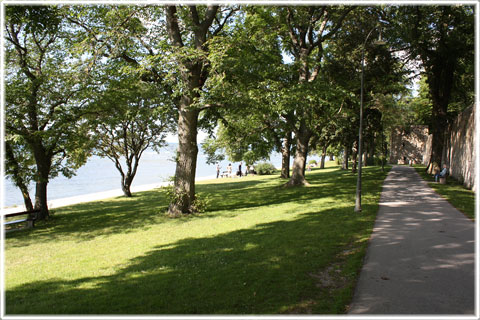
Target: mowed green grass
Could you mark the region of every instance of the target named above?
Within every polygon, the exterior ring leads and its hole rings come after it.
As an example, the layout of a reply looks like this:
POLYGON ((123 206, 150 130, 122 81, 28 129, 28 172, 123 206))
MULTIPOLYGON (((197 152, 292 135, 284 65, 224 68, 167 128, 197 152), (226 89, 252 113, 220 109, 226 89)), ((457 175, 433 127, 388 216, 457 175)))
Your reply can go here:
POLYGON ((464 187, 461 183, 457 181, 451 176, 447 177, 447 183, 445 184, 435 183, 433 175, 429 175, 426 171, 426 167, 421 165, 415 165, 415 169, 420 175, 428 184, 434 190, 443 197, 451 204, 456 208, 462 212, 468 217, 473 220, 475 220, 475 193, 472 191, 464 187))
POLYGON ((376 216, 381 188, 385 175, 379 167, 366 167, 363 172, 363 212, 354 214, 355 175, 330 163, 327 169, 306 172, 310 187, 283 188, 284 180, 275 175, 213 180, 197 183, 197 192, 211 199, 208 212, 172 220, 166 216, 167 200, 163 191, 157 190, 138 193, 132 199, 118 198, 58 208, 49 222, 39 224, 35 229, 8 233, 5 244, 5 301, 7 314, 274 314, 291 313, 342 314, 350 302, 376 216))

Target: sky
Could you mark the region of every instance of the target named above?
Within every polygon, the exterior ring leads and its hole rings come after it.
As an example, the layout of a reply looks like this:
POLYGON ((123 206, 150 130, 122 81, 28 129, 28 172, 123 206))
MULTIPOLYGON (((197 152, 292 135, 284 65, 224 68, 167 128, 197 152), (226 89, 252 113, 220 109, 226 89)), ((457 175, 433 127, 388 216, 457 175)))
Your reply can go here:
MULTIPOLYGON (((174 134, 170 133, 167 136, 166 141, 170 143, 178 143, 178 136, 175 132, 174 134)), ((197 137, 197 141, 198 143, 202 143, 204 139, 208 136, 208 134, 200 130, 199 129, 197 137)))

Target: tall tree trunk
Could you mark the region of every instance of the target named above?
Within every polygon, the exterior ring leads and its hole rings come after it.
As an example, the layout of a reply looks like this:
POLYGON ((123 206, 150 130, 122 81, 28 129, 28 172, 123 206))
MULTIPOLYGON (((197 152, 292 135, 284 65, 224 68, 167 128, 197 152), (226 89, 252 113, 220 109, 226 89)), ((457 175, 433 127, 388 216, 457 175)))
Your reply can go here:
POLYGON ((116 164, 117 163, 117 167, 119 170, 121 174, 122 178, 122 190, 125 196, 128 197, 132 197, 131 188, 133 181, 137 171, 141 155, 143 151, 138 154, 131 154, 126 160, 127 168, 127 172, 128 173, 124 174, 119 162, 117 158, 116 164))
POLYGON ((383 124, 382 126, 381 133, 381 137, 382 155, 381 162, 382 172, 385 172, 385 168, 384 168, 386 160, 386 150, 385 141, 385 137, 383 129, 383 124))
POLYGON ((185 105, 179 110, 178 131, 179 144, 178 149, 174 185, 174 189, 176 196, 175 200, 169 205, 169 215, 175 217, 183 214, 192 213, 192 205, 195 198, 195 177, 197 158, 198 153, 197 138, 198 115, 200 111, 193 109, 188 109, 185 105))
POLYGON ((292 174, 289 181, 284 186, 295 186, 308 185, 308 183, 305 179, 305 170, 306 160, 308 152, 308 147, 309 141, 311 137, 311 132, 307 127, 305 121, 301 121, 300 128, 296 133, 295 140, 296 138, 296 150, 292 168, 292 174))
POLYGON ((291 132, 288 132, 288 133, 284 139, 283 139, 281 151, 282 157, 282 159, 281 178, 290 178, 290 160, 291 140, 291 132))
POLYGON ((22 177, 20 173, 20 167, 16 159, 12 147, 7 141, 5 144, 5 155, 7 162, 11 165, 12 177, 16 186, 20 189, 24 202, 26 211, 33 211, 33 205, 29 193, 27 184, 22 177))
POLYGON ((349 153, 349 149, 347 145, 345 145, 344 148, 344 154, 342 168, 344 170, 348 170, 349 153))
POLYGON ((40 179, 40 180, 36 182, 35 205, 35 209, 39 209, 41 211, 40 212, 37 216, 38 219, 45 220, 43 219, 48 219, 49 215, 47 200, 47 190, 48 180, 46 181, 42 179, 40 179))
POLYGON ((37 168, 36 180, 35 203, 35 209, 39 209, 41 211, 37 216, 38 219, 48 219, 49 215, 47 200, 47 186, 49 181, 49 177, 51 168, 51 162, 52 156, 48 155, 48 153, 43 146, 40 141, 33 141, 31 144, 37 168))
POLYGON ((432 122, 431 126, 432 144, 431 163, 436 162, 440 168, 442 165, 442 158, 446 132, 448 129, 448 120, 447 115, 448 107, 451 96, 455 66, 455 57, 449 56, 451 57, 437 57, 437 63, 428 68, 428 76, 427 81, 432 99, 432 122))
POLYGON ((367 159, 367 163, 372 166, 375 165, 374 156, 375 158, 375 147, 376 149, 375 141, 375 137, 376 136, 372 135, 369 140, 368 152, 367 159))
MULTIPOLYGON (((187 213, 192 213, 192 206, 195 199, 195 178, 198 149, 197 142, 197 133, 199 110, 191 107, 195 99, 200 96, 199 92, 208 78, 208 66, 204 61, 192 59, 191 57, 185 57, 178 61, 182 67, 181 78, 186 86, 178 104, 178 136, 179 142, 175 175, 174 186, 175 197, 170 204, 168 212, 170 216, 175 217, 187 213)), ((189 6, 191 26, 179 23, 176 6, 165 6, 166 13, 167 33, 172 44, 179 49, 185 46, 181 29, 186 28, 193 32, 193 38, 187 41, 193 41, 193 48, 208 55, 207 37, 209 33, 209 29, 216 17, 219 7, 218 5, 208 5, 205 12, 202 21, 195 5, 189 6)), ((215 31, 219 32, 223 26, 223 24, 215 31)))
POLYGON ((122 190, 125 196, 128 197, 132 197, 131 189, 131 185, 134 177, 126 176, 124 180, 122 177, 122 190))
POLYGON ((19 186, 20 190, 21 190, 23 199, 24 201, 25 208, 27 211, 31 211, 34 209, 33 204, 31 200, 30 195, 28 189, 25 185, 21 185, 23 186, 19 186))
POLYGON ((325 162, 327 146, 325 143, 322 148, 321 162, 320 167, 322 169, 326 168, 325 167, 325 162))
POLYGON ((358 149, 357 145, 358 145, 357 141, 355 141, 354 146, 352 149, 352 173, 356 173, 357 169, 357 163, 358 153, 358 149))

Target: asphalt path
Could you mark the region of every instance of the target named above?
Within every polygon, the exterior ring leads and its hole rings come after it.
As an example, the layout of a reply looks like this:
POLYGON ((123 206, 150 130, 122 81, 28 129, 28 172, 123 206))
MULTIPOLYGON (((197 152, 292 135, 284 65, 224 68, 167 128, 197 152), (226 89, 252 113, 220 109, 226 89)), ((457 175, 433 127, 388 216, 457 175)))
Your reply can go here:
POLYGON ((475 311, 475 254, 475 224, 432 190, 413 168, 405 166, 394 166, 385 180, 380 202, 380 206, 376 221, 352 303, 349 309, 349 314, 420 315, 450 315, 454 314, 474 315, 475 311))

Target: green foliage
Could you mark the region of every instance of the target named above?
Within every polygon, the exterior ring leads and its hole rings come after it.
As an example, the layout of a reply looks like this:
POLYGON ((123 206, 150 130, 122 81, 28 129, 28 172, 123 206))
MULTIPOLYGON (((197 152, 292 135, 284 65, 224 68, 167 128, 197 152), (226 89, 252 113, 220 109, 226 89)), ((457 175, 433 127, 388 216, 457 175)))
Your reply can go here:
POLYGON ((212 165, 222 161, 225 159, 225 154, 224 156, 223 151, 219 145, 216 139, 210 138, 206 138, 201 145, 204 152, 207 158, 206 163, 212 165))
POLYGON ((259 163, 255 165, 255 171, 260 175, 269 175, 273 174, 277 171, 273 164, 265 162, 261 163, 259 163))
MULTIPOLYGON (((205 213, 209 207, 211 200, 208 194, 199 194, 197 193, 190 207, 191 212, 189 213, 197 214, 201 213, 205 213)), ((165 193, 166 199, 168 199, 170 203, 176 203, 180 201, 184 196, 186 192, 178 192, 175 188, 173 183, 174 181, 174 176, 169 178, 170 183, 165 186, 161 187, 161 190, 165 193)))
MULTIPOLYGON (((81 52, 76 51, 72 40, 74 29, 66 20, 61 19, 66 7, 48 6, 12 6, 6 8, 5 39, 5 132, 8 140, 14 139, 13 147, 24 155, 18 159, 23 172, 31 168, 31 159, 35 160, 36 167, 34 177, 37 183, 47 184, 49 180, 61 174, 70 178, 79 167, 86 162, 92 146, 89 137, 89 128, 84 117, 86 104, 91 96, 88 69, 81 52)), ((47 208, 46 190, 37 195, 44 216, 47 208)))
POLYGON ((35 161, 32 154, 21 135, 12 135, 7 133, 5 137, 5 148, 7 149, 5 157, 5 177, 9 179, 17 185, 17 181, 22 181, 27 187, 30 182, 34 180, 36 170, 35 165, 35 161), (10 148, 12 158, 8 155, 9 151, 7 150, 10 148))
POLYGON ((211 197, 210 199, 208 195, 202 195, 197 193, 191 207, 192 208, 192 212, 197 213, 205 213, 209 207, 211 202, 211 197))
POLYGON ((103 84, 102 88, 95 100, 89 107, 89 113, 96 117, 88 117, 92 130, 92 137, 95 142, 95 153, 100 156, 108 158, 114 163, 122 178, 122 188, 127 196, 130 196, 130 187, 136 174, 141 158, 145 150, 150 148, 158 152, 166 143, 165 139, 168 132, 174 132, 174 118, 169 100, 158 94, 158 86, 153 83, 146 83, 138 80, 138 78, 129 74, 116 74, 111 71, 112 78, 103 84))
POLYGON ((317 161, 313 159, 312 159, 308 161, 308 164, 311 165, 317 166, 317 161))

